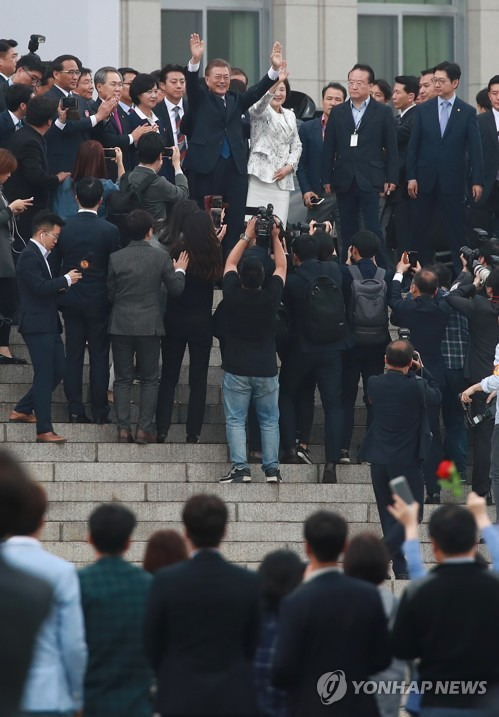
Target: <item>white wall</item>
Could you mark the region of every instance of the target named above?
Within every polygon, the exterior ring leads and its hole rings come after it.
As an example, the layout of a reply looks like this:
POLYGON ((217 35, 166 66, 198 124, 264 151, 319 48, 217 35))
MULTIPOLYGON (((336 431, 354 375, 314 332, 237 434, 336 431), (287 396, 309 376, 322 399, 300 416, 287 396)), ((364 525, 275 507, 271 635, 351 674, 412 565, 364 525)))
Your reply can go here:
POLYGON ((46 43, 40 46, 38 53, 43 60, 50 60, 61 54, 74 54, 82 61, 83 65, 89 67, 94 71, 105 65, 120 65, 120 0, 86 0, 80 3, 57 0, 16 0, 12 2, 2 2, 0 36, 6 38, 12 38, 18 41, 20 54, 26 54, 30 34, 46 35, 46 43))

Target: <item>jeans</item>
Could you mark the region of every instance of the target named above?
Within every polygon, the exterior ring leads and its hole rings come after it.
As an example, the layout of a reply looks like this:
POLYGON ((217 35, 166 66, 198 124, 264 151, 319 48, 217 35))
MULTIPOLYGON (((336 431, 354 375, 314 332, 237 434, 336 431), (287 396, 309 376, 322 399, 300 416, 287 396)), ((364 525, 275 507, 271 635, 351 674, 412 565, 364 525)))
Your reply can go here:
POLYGON ((239 376, 224 371, 223 384, 223 395, 227 438, 230 454, 230 459, 235 468, 241 469, 248 468, 246 445, 246 421, 250 401, 253 401, 260 428, 262 447, 262 470, 267 471, 275 469, 279 466, 279 413, 278 402, 279 390, 278 377, 255 377, 239 376))
POLYGON ((496 522, 499 523, 499 424, 495 424, 494 427, 491 444, 490 463, 490 476, 496 507, 496 522))
POLYGON ((467 386, 463 376, 463 369, 446 369, 445 376, 445 384, 442 391, 442 415, 445 431, 444 451, 447 458, 454 461, 461 476, 466 476, 467 442, 467 435, 464 414, 460 400, 459 395, 467 386))

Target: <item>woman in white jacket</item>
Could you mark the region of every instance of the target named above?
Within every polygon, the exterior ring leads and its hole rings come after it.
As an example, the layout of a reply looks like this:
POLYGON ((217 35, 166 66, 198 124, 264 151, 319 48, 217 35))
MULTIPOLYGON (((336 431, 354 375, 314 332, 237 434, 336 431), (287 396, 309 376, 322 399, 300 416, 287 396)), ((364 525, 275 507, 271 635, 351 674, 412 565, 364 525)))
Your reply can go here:
POLYGON ((274 213, 286 227, 289 205, 290 191, 295 188, 292 175, 298 164, 301 155, 302 147, 299 137, 294 112, 282 107, 290 91, 285 63, 283 62, 277 83, 256 103, 249 109, 251 124, 251 148, 248 163, 249 185, 246 205, 251 207, 266 206, 270 203, 274 206, 274 213))

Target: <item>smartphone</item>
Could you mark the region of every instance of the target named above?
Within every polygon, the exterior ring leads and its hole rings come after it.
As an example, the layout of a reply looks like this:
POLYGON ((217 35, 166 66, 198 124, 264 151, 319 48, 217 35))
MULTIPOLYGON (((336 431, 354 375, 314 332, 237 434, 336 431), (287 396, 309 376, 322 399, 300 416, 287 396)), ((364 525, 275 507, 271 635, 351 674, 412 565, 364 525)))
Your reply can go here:
POLYGON ((400 476, 389 481, 389 485, 391 490, 393 494, 398 495, 405 503, 410 504, 414 503, 414 498, 406 477, 400 476))
POLYGON ((310 202, 313 206, 317 206, 324 202, 324 198, 314 197, 313 196, 310 200, 310 202))
POLYGON ((61 105, 63 110, 70 109, 76 109, 78 106, 78 98, 76 97, 63 97, 61 101, 61 105))
POLYGON ((167 147, 165 147, 162 152, 162 157, 165 158, 171 158, 173 154, 173 148, 167 147))
POLYGON ((413 356, 413 360, 419 362, 417 363, 421 363, 421 357, 419 353, 420 352, 414 351, 413 356))
POLYGON ((410 265, 412 268, 416 268, 416 266, 418 259, 418 252, 416 251, 409 251, 407 252, 410 265))
POLYGON ((107 159, 116 159, 116 153, 114 148, 104 148, 104 157, 107 159))

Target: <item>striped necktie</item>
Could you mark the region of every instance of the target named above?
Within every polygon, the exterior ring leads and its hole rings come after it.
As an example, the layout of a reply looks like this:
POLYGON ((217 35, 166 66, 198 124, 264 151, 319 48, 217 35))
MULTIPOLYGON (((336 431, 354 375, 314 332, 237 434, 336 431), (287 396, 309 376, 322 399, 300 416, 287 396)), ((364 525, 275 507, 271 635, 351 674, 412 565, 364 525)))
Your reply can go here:
POLYGON ((180 109, 178 106, 174 106, 175 118, 176 134, 177 140, 177 144, 180 154, 180 159, 182 164, 186 155, 187 147, 185 134, 181 133, 180 123, 181 125, 180 109))

